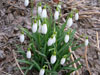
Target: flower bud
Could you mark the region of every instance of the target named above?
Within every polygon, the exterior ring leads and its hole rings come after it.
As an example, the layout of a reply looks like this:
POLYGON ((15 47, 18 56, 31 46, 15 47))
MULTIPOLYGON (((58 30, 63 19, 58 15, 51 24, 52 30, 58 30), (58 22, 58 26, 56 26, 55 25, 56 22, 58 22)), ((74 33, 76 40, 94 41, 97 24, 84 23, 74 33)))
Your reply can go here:
POLYGON ((59 12, 60 11, 56 10, 54 15, 54 19, 57 20, 59 19, 59 12))
POLYGON ((69 40, 69 35, 67 35, 69 34, 65 35, 65 39, 64 40, 66 44, 69 40))
POLYGON ((44 75, 45 71, 46 70, 42 68, 39 73, 39 75, 44 75))
POLYGON ((24 38, 24 34, 22 34, 18 37, 20 37, 20 41, 21 43, 24 42, 25 36, 24 38))
POLYGON ((63 57, 60 62, 61 66, 62 65, 65 63, 66 59, 66 58, 63 57))
POLYGON ((54 64, 56 61, 56 55, 52 55, 50 60, 51 64, 54 64))
POLYGON ((75 20, 78 20, 79 18, 79 14, 77 13, 75 13, 75 20))
POLYGON ((54 42, 53 38, 49 38, 48 42, 48 46, 51 46, 53 43, 54 42))
POLYGON ((47 24, 43 24, 42 27, 41 32, 42 30, 42 34, 46 34, 47 32, 47 24))
POLYGON ((43 18, 47 18, 47 15, 46 6, 44 6, 41 16, 43 18))
POLYGON ((34 23, 32 27, 32 31, 34 34, 37 30, 37 23, 34 23))
POLYGON ((29 0, 25 0, 24 5, 27 7, 29 4, 29 0))
POLYGON ((42 13, 42 7, 40 6, 38 6, 38 13, 40 17, 42 13))
POLYGON ((67 26, 70 27, 72 26, 73 22, 72 18, 68 18, 67 22, 67 26))
POLYGON ((28 53, 26 55, 29 60, 31 57, 31 51, 30 50, 26 52, 28 53))
POLYGON ((54 35, 53 38, 53 45, 56 41, 56 35, 54 35))
POLYGON ((86 38, 85 41, 85 46, 88 46, 89 40, 88 42, 88 38, 86 38))
POLYGON ((59 5, 57 7, 61 9, 61 4, 57 4, 59 5))
POLYGON ((38 32, 41 33, 42 31, 41 21, 39 19, 38 23, 39 27, 38 32))

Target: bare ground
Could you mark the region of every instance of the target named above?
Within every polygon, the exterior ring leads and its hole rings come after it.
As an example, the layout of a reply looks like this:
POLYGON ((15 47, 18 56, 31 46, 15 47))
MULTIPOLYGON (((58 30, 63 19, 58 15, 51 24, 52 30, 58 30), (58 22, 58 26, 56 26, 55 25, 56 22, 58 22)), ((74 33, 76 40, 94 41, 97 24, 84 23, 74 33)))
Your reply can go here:
MULTIPOLYGON (((24 0, 1 0, 0 3, 0 75, 19 75, 17 74, 21 75, 20 71, 16 70, 16 63, 14 59, 13 50, 16 51, 16 47, 15 46, 16 44, 20 44, 18 36, 20 32, 19 31, 18 26, 23 26, 29 28, 30 28, 30 6, 26 8, 25 9, 24 4, 23 6, 24 0)), ((100 34, 100 0, 69 0, 69 3, 68 0, 62 1, 64 1, 63 8, 63 15, 62 13, 63 18, 65 18, 68 11, 74 7, 77 7, 79 10, 80 18, 78 22, 75 22, 73 28, 77 29, 76 38, 81 37, 81 42, 83 42, 84 38, 80 36, 86 33, 89 37, 90 45, 89 44, 88 51, 88 58, 89 66, 91 70, 92 75, 100 75, 100 48, 98 48, 97 43, 96 35, 96 31, 100 34)), ((84 48, 79 49, 75 52, 78 57, 82 56, 81 62, 83 65, 82 69, 79 70, 80 74, 81 75, 89 75, 88 71, 87 70, 84 58, 84 54, 85 48, 83 47, 84 48)), ((34 16, 36 12, 34 10, 34 16)), ((99 35, 99 39, 100 41, 100 37, 99 35)), ((19 56, 21 55, 17 55, 17 57, 19 56)), ((26 42, 27 41, 23 42, 26 43, 26 42)), ((33 75, 35 75, 34 73, 33 75)), ((100 44, 99 45, 100 47, 100 44)))

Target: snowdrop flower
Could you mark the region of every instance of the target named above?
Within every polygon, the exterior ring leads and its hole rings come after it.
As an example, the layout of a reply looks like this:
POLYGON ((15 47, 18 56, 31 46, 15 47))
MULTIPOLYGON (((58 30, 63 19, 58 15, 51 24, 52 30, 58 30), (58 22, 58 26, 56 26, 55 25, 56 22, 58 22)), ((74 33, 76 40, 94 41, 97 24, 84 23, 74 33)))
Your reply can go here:
POLYGON ((56 41, 56 35, 53 35, 53 45, 56 41))
POLYGON ((54 29, 53 38, 53 45, 56 41, 56 35, 57 33, 54 29))
POLYGON ((42 34, 46 34, 47 32, 47 24, 43 24, 41 28, 41 30, 42 34))
POLYGON ((53 55, 52 55, 50 60, 51 64, 54 64, 56 61, 56 53, 55 51, 53 55))
POLYGON ((54 19, 57 20, 59 19, 59 13, 58 9, 57 9, 54 14, 54 19))
POLYGON ((54 32, 54 34, 49 38, 48 42, 48 46, 50 46, 56 42, 56 32, 54 32))
POLYGON ((75 13, 75 20, 78 20, 79 18, 79 14, 77 13, 75 13))
POLYGON ((85 46, 88 46, 89 43, 88 38, 88 36, 85 40, 85 46))
POLYGON ((20 37, 20 42, 23 43, 25 38, 24 35, 24 33, 21 33, 19 37, 20 37))
POLYGON ((29 60, 31 57, 31 51, 29 49, 26 54, 26 56, 29 60))
POLYGON ((60 62, 61 65, 65 65, 64 64, 66 60, 67 59, 63 57, 60 62))
POLYGON ((43 18, 47 18, 47 12, 46 7, 45 5, 42 11, 41 17, 43 18))
POLYGON ((61 9, 61 4, 58 4, 57 7, 61 9))
POLYGON ((67 26, 70 27, 72 26, 73 22, 72 18, 68 18, 67 22, 67 26))
POLYGON ((41 21, 39 19, 38 23, 39 27, 38 32, 41 33, 42 31, 41 21))
POLYGON ((38 9, 38 13, 40 17, 42 13, 42 7, 40 2, 39 4, 38 9))
POLYGON ((48 46, 51 46, 52 45, 54 41, 53 37, 49 38, 48 42, 48 46))
POLYGON ((45 71, 46 70, 42 68, 39 73, 39 75, 44 75, 45 71))
POLYGON ((37 30, 37 25, 36 20, 35 20, 32 27, 32 31, 34 34, 37 30))
POLYGON ((25 0, 24 5, 27 7, 29 4, 29 0, 25 0))
POLYGON ((67 26, 70 27, 72 26, 73 22, 72 18, 73 14, 71 12, 67 21, 67 26))
POLYGON ((68 43, 69 39, 69 34, 66 34, 65 37, 64 41, 66 42, 64 43, 68 43))

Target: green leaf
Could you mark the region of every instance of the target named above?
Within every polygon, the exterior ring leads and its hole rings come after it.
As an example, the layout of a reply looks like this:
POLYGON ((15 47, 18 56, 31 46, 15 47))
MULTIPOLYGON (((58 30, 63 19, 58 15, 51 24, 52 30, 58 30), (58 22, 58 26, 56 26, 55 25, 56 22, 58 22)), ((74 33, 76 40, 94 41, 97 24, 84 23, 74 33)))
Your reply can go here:
POLYGON ((31 61, 33 62, 35 67, 39 70, 41 69, 38 63, 34 60, 31 61))
POLYGON ((69 64, 66 66, 68 66, 72 65, 80 60, 80 58, 77 59, 69 64))
POLYGON ((75 70, 73 71, 78 70, 76 68, 72 67, 64 67, 60 69, 63 70, 75 70))
POLYGON ((52 74, 50 75, 57 75, 59 74, 55 71, 50 70, 52 71, 48 70, 47 70, 45 71, 52 74))
POLYGON ((32 64, 32 63, 26 60, 21 60, 17 59, 17 61, 23 63, 28 64, 32 64))

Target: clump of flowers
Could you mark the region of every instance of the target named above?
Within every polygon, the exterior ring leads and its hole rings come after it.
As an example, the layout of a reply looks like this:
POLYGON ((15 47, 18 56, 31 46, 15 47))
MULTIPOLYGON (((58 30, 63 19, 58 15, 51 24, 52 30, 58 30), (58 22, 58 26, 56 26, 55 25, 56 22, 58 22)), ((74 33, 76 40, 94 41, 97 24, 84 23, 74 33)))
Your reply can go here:
MULTIPOLYGON (((74 30, 70 28, 73 24, 73 17, 74 15, 71 11, 67 17, 66 22, 62 24, 63 25, 59 27, 59 23, 58 19, 60 18, 61 5, 59 3, 57 6, 55 10, 55 12, 53 15, 51 8, 49 6, 45 5, 44 5, 42 10, 42 7, 42 3, 39 3, 37 9, 37 15, 33 21, 32 19, 32 31, 30 31, 26 28, 20 28, 23 33, 24 31, 25 35, 30 39, 27 40, 29 44, 29 46, 27 46, 28 50, 26 52, 20 48, 18 48, 19 52, 23 54, 24 59, 18 61, 23 63, 28 64, 26 68, 24 66, 25 72, 26 75, 28 71, 34 69, 39 72, 39 75, 50 75, 48 74, 54 75, 58 75, 58 72, 62 70, 69 70, 65 72, 67 73, 65 74, 69 74, 77 70, 80 67, 76 68, 72 67, 72 65, 76 62, 80 60, 78 59, 77 59, 73 62, 70 61, 70 57, 71 54, 68 49, 71 45, 73 51, 77 49, 79 46, 80 45, 76 46, 78 45, 72 41, 74 41, 74 36, 75 30, 74 30), (66 26, 67 26, 67 30, 64 30, 66 26), (58 26, 56 23, 58 20, 58 26), (46 12, 49 10, 49 13, 46 12)), ((22 33, 20 36, 20 42, 22 43, 24 40, 24 34, 22 33)), ((78 13, 74 12, 76 13, 75 16, 76 20, 78 20, 79 16, 77 15, 78 13)), ((85 45, 87 45, 88 41, 89 40, 85 40, 85 45)), ((27 6, 26 3, 25 5, 27 6)), ((33 15, 32 18, 34 17, 33 15)))

